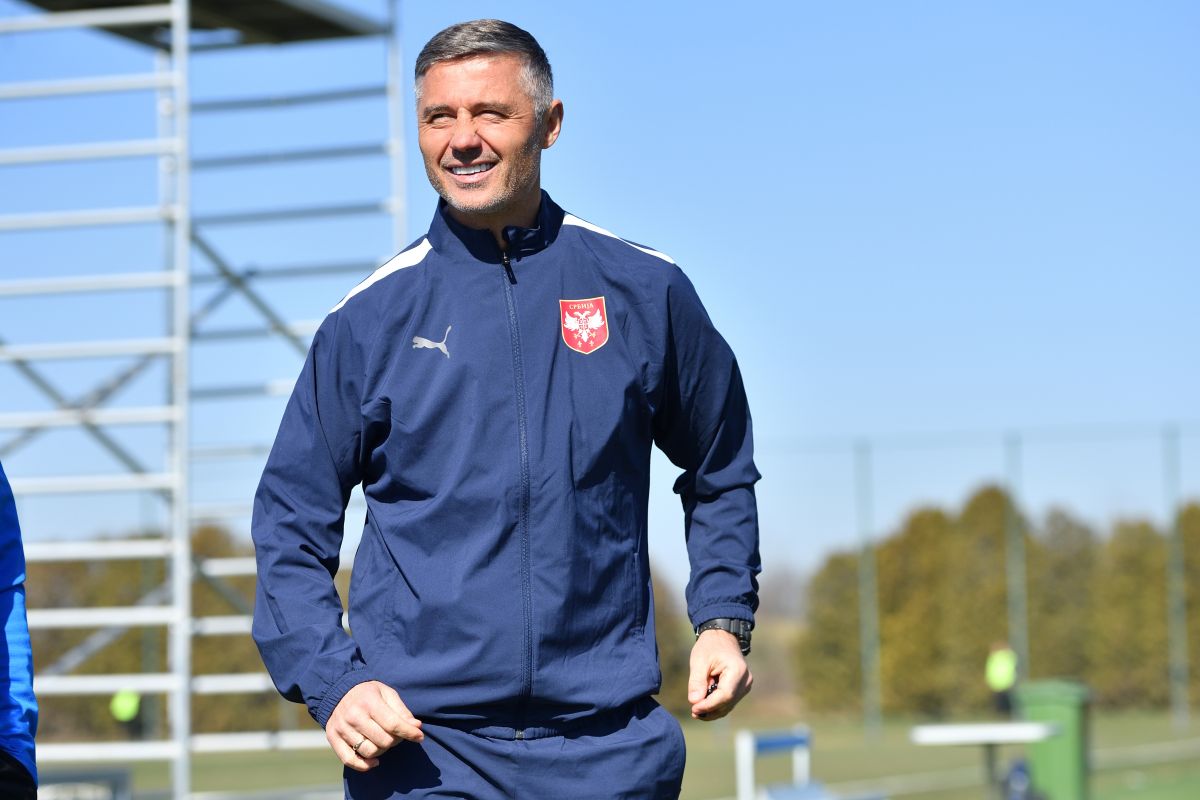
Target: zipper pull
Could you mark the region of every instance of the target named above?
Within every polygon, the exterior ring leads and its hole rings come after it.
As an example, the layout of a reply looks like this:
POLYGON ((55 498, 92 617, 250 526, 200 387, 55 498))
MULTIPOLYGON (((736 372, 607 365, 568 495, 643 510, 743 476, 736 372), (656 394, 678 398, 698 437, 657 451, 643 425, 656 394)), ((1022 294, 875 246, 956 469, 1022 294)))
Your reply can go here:
POLYGON ((502 263, 508 278, 510 284, 514 285, 517 283, 514 272, 513 272, 507 251, 502 251, 502 263))

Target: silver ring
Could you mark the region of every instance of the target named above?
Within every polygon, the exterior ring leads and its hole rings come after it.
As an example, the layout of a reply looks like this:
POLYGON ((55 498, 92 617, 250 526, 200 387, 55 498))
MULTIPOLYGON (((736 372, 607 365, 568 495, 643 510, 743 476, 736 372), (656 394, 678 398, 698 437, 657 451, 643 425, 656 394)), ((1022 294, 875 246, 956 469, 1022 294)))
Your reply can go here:
POLYGON ((352 749, 355 756, 361 757, 359 753, 359 748, 367 741, 367 737, 365 735, 360 741, 360 742, 354 745, 352 749))

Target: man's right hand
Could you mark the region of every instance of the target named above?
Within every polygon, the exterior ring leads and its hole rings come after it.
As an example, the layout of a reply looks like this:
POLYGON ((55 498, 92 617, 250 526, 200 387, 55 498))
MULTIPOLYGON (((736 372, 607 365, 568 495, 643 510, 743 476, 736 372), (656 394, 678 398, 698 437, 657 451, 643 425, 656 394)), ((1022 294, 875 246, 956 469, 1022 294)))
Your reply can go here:
POLYGON ((364 772, 378 765, 380 756, 401 740, 420 742, 424 739, 420 721, 415 718, 392 687, 377 681, 368 681, 352 687, 337 704, 325 727, 327 740, 341 761, 354 770, 364 772))

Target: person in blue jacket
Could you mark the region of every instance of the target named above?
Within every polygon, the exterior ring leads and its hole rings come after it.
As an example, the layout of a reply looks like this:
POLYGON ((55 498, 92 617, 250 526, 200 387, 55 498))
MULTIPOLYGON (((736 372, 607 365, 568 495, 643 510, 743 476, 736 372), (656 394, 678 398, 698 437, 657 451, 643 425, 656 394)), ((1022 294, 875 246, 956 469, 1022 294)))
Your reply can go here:
POLYGON ((696 635, 687 694, 694 718, 710 720, 725 716, 752 686, 747 661, 760 567, 751 422, 739 368, 683 272, 667 255, 621 238, 560 208, 540 187, 540 158, 559 136, 564 116, 545 53, 529 33, 496 19, 452 25, 431 39, 416 61, 418 141, 429 179, 441 198, 428 232, 349 292, 321 322, 287 407, 255 498, 253 532, 259 575, 253 632, 266 666, 284 697, 305 703, 343 764, 346 797, 669 798, 679 794, 685 755, 681 727, 651 696, 660 689, 647 544, 647 508, 652 444, 683 470, 674 487, 682 501, 691 573, 686 595, 696 635), (361 484, 368 509, 351 579, 348 632, 334 585, 349 493, 361 484))
POLYGON ((0 657, 0 732, 0 797, 16 800, 31 800, 36 797, 37 777, 34 739, 37 727, 38 709, 33 690, 33 662, 25 608, 25 565, 21 535, 14 497, 3 468, 0 464, 0 620, 5 628, 0 657))

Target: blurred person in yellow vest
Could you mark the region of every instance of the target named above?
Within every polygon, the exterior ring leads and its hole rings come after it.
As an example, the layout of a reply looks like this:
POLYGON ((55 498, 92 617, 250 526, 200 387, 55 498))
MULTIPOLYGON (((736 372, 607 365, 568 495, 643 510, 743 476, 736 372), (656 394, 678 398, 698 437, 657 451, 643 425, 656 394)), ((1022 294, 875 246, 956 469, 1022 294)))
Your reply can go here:
POLYGON ((125 730, 128 736, 133 739, 142 739, 141 697, 139 693, 130 689, 122 689, 115 693, 110 702, 110 711, 113 717, 125 730))
POLYGON ((1013 691, 1018 675, 1018 660, 1015 651, 1005 641, 997 641, 992 644, 986 664, 985 673, 987 685, 992 692, 996 711, 1005 716, 1011 716, 1013 711, 1013 691))

